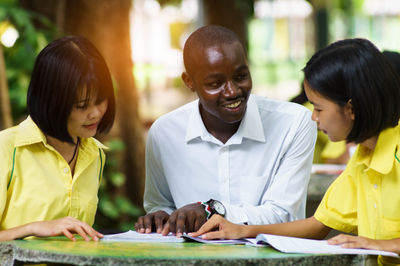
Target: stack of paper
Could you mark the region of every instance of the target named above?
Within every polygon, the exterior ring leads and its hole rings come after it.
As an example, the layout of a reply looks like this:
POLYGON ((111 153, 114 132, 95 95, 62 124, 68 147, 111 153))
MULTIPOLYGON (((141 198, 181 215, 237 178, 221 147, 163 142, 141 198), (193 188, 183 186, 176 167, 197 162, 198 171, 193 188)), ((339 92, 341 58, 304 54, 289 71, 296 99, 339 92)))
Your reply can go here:
POLYGON ((399 255, 395 253, 391 252, 377 250, 365 249, 343 248, 341 246, 328 244, 326 240, 315 240, 300 238, 282 236, 266 234, 259 234, 256 238, 257 244, 265 243, 270 245, 276 249, 282 252, 289 253, 312 253, 335 254, 361 254, 378 255, 399 257, 399 255))
MULTIPOLYGON (((236 244, 243 245, 249 243, 249 239, 221 239, 207 240, 203 239, 200 237, 194 237, 190 236, 185 233, 184 235, 183 233, 183 238, 189 241, 193 241, 202 243, 211 244, 231 244, 238 245, 236 244)), ((253 240, 255 240, 254 237, 253 240)))
POLYGON ((170 233, 169 235, 165 236, 162 235, 157 233, 149 233, 151 234, 138 233, 135 231, 130 230, 128 231, 123 233, 106 235, 100 240, 105 241, 121 241, 142 242, 184 242, 184 238, 179 238, 175 236, 170 233))
MULTIPOLYGON (((193 241, 202 243, 213 244, 244 244, 248 242, 247 240, 243 239, 237 239, 229 240, 225 239, 209 240, 204 240, 200 237, 191 237, 185 233, 181 239, 177 237, 171 233, 166 236, 156 233, 152 233, 148 234, 140 233, 130 230, 123 233, 106 235, 100 240, 105 241, 113 241, 117 242, 120 241, 143 242, 176 242, 193 241)), ((255 239, 252 240, 255 241, 255 239)))
POLYGON ((205 240, 200 237, 192 237, 186 234, 184 234, 182 238, 178 238, 171 233, 169 235, 165 236, 156 233, 144 234, 129 230, 130 231, 118 234, 106 235, 100 240, 105 241, 121 241, 144 242, 175 242, 194 241, 209 244, 244 244, 254 246, 262 246, 269 245, 278 250, 285 253, 302 253, 325 254, 361 254, 378 255, 400 257, 398 254, 391 252, 377 250, 363 249, 357 249, 343 248, 337 245, 329 245, 326 240, 315 240, 300 238, 282 236, 266 234, 260 234, 255 238, 237 239, 229 240, 225 239, 209 240, 205 240))

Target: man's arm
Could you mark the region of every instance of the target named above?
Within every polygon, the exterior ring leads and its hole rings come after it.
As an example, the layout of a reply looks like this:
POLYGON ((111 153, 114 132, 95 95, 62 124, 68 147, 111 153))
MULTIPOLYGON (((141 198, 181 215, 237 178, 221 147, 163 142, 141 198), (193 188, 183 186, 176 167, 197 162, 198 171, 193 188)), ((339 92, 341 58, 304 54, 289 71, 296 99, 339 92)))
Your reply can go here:
POLYGON ((140 217, 135 225, 135 229, 139 232, 148 233, 154 231, 160 233, 170 214, 176 209, 162 168, 162 158, 158 143, 156 127, 152 127, 149 132, 146 144, 146 153, 145 157, 146 163, 146 177, 144 197, 144 208, 147 213, 147 215, 140 217))
POLYGON ((310 118, 309 112, 305 112, 301 118, 297 125, 292 125, 297 127, 291 142, 284 155, 280 158, 279 165, 272 179, 271 184, 264 193, 259 206, 246 205, 240 206, 235 206, 224 204, 227 210, 226 218, 230 221, 236 223, 261 224, 271 224, 291 221, 304 218, 308 184, 312 165, 313 155, 317 132, 316 125, 310 118))

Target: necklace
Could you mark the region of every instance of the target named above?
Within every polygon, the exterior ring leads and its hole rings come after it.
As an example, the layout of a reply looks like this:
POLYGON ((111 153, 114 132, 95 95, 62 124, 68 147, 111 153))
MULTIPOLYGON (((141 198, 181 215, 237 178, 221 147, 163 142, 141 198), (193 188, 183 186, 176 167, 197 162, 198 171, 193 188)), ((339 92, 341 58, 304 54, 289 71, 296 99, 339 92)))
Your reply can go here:
POLYGON ((72 157, 68 163, 68 164, 72 164, 71 163, 74 159, 76 155, 78 146, 79 146, 79 138, 77 138, 77 144, 76 142, 74 152, 72 157))

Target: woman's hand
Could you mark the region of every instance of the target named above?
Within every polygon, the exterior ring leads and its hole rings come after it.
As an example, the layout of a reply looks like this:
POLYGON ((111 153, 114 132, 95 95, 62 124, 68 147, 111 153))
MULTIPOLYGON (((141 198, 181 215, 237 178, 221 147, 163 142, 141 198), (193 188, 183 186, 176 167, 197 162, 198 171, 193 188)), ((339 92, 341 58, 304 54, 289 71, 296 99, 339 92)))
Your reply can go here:
POLYGON ((189 233, 190 236, 196 237, 201 235, 202 239, 236 239, 246 237, 245 232, 245 225, 234 224, 228 221, 221 216, 216 214, 214 214, 206 223, 202 225, 200 229, 197 232, 189 233), (213 231, 217 229, 219 231, 213 231))
POLYGON ((386 251, 393 252, 400 254, 400 238, 388 240, 376 240, 364 237, 348 235, 344 234, 340 234, 328 240, 328 243, 334 245, 339 245, 345 248, 360 248, 380 250, 386 251))
POLYGON ((65 235, 69 239, 76 242, 76 239, 73 234, 76 233, 80 235, 85 241, 89 241, 91 237, 95 242, 104 236, 95 230, 85 222, 82 222, 74 218, 68 216, 63 218, 55 220, 49 221, 40 221, 31 223, 27 225, 29 229, 30 235, 41 237, 52 236, 65 235))

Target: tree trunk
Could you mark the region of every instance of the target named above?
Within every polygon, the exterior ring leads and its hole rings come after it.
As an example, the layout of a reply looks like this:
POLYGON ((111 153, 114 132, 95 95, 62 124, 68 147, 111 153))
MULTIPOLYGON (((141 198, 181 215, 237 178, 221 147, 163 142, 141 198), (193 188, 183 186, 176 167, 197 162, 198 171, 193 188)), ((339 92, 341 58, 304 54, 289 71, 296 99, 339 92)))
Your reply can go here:
POLYGON ((66 4, 65 29, 67 33, 84 36, 93 42, 103 55, 117 84, 117 122, 115 130, 122 138, 126 146, 124 157, 124 171, 127 177, 126 190, 131 200, 138 206, 142 206, 144 185, 144 151, 143 128, 139 118, 138 109, 139 101, 135 86, 133 74, 133 63, 131 57, 129 17, 132 1, 128 0, 111 1, 107 0, 69 0, 66 4))
POLYGON ((2 46, 0 43, 0 130, 10 127, 13 125, 11 110, 9 96, 7 81, 5 64, 2 46))
POLYGON ((329 4, 327 0, 309 0, 310 4, 313 6, 314 12, 314 16, 313 21, 314 19, 315 35, 315 49, 316 51, 323 48, 327 46, 329 42, 329 29, 328 25, 329 21, 328 14, 328 4, 329 4))
POLYGON ((248 49, 248 33, 247 29, 249 16, 251 15, 253 7, 253 0, 205 0, 200 2, 203 2, 205 16, 204 21, 206 25, 219 25, 228 28, 237 34, 239 38, 242 42, 246 49, 248 49))

